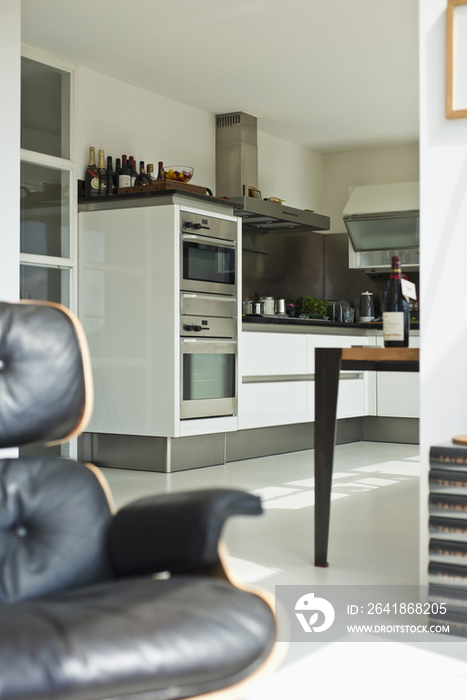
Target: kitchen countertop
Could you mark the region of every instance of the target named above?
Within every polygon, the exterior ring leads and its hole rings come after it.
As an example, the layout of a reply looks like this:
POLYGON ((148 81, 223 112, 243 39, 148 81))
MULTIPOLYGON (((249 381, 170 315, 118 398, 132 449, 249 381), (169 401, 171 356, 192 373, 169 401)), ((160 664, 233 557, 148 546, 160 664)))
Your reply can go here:
POLYGON ((187 191, 174 188, 165 190, 124 194, 109 195, 87 199, 81 196, 78 197, 78 205, 79 211, 89 211, 108 208, 109 206, 113 208, 119 208, 161 204, 171 204, 175 202, 174 198, 182 198, 196 202, 201 202, 207 205, 214 206, 218 206, 235 210, 241 209, 241 205, 227 200, 208 195, 201 194, 197 192, 187 191))
MULTIPOLYGON (((321 320, 271 316, 247 315, 243 315, 242 320, 244 330, 256 330, 274 332, 278 331, 285 332, 302 332, 341 334, 347 335, 358 333, 356 334, 366 335, 370 332, 382 332, 383 325, 381 321, 366 323, 344 323, 321 320)), ((419 322, 414 322, 410 324, 410 331, 419 332, 419 322)))

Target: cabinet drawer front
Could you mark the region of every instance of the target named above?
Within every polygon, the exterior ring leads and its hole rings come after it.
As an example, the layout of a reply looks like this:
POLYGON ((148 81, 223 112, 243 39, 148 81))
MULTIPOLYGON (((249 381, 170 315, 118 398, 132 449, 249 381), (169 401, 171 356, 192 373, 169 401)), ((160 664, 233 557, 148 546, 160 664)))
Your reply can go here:
POLYGON ((240 365, 240 374, 244 376, 253 376, 299 374, 305 374, 307 370, 306 363, 306 336, 287 334, 243 332, 241 340, 240 365))
POLYGON ((384 373, 382 372, 377 374, 377 416, 410 417, 418 418, 420 413, 420 402, 419 391, 420 382, 418 373, 398 372, 390 372, 384 373))
MULTIPOLYGON (((346 418, 362 416, 366 414, 365 400, 366 384, 364 379, 355 378, 341 379, 339 383, 337 410, 337 418, 346 418)), ((315 409, 314 398, 315 382, 308 382, 308 421, 315 421, 315 409)))
POLYGON ((308 340, 307 349, 308 373, 314 373, 315 363, 315 348, 344 348, 354 346, 367 346, 370 339, 361 336, 321 335, 309 335, 308 340))
POLYGON ((239 429, 242 429, 307 422, 307 391, 306 382, 278 382, 272 383, 244 384, 241 388, 241 397, 239 413, 239 429))

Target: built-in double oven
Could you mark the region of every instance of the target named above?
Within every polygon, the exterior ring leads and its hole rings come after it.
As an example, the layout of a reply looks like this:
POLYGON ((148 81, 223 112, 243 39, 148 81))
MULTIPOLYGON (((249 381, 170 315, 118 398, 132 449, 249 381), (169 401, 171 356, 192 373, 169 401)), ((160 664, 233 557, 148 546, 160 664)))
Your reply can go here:
POLYGON ((180 416, 182 420, 187 419, 235 415, 237 411, 237 280, 238 275, 237 230, 237 221, 182 211, 180 213, 180 295, 181 391, 180 416))

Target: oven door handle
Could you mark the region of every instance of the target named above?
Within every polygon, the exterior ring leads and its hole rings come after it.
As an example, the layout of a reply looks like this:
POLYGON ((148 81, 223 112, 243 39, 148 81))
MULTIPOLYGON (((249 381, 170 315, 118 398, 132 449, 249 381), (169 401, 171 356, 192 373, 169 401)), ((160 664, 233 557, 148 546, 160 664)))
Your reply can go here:
POLYGON ((232 350, 232 354, 236 354, 237 350, 237 339, 230 338, 226 339, 201 337, 203 338, 181 338, 182 350, 182 355, 184 346, 188 351, 191 346, 192 351, 201 353, 204 345, 208 352, 213 352, 218 348, 224 350, 228 349, 229 345, 232 350))
POLYGON ((232 303, 236 304, 236 297, 232 296, 224 296, 216 294, 213 299, 213 295, 192 293, 188 292, 182 292, 182 299, 197 299, 205 301, 205 300, 218 302, 222 302, 232 304, 232 303))
POLYGON ((215 238, 210 237, 201 235, 191 234, 182 233, 182 240, 193 241, 203 244, 217 245, 215 246, 221 247, 236 248, 236 242, 228 240, 215 238))

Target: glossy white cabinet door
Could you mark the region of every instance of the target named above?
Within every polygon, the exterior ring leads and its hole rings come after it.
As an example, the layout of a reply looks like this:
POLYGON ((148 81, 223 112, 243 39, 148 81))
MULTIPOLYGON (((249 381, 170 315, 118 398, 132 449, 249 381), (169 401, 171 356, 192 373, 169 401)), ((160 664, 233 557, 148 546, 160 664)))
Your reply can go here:
MULTIPOLYGON (((340 378, 337 411, 337 418, 347 418, 365 415, 370 403, 368 394, 369 388, 364 373, 346 372, 341 372, 341 377, 346 375, 350 378, 340 378), (362 378, 356 378, 355 374, 360 374, 362 378)), ((308 367, 308 373, 313 374, 315 370, 315 349, 321 347, 331 348, 350 347, 356 345, 368 345, 369 339, 361 336, 319 335, 308 335, 307 355, 308 367)), ((315 421, 314 389, 314 381, 309 381, 308 386, 308 420, 315 421)))
MULTIPOLYGON (((392 372, 379 372, 377 375, 377 415, 389 417, 405 417, 418 418, 420 414, 420 382, 418 373, 392 372)), ((420 347, 419 336, 409 335, 409 347, 420 347)), ((378 338, 378 345, 382 347, 384 344, 383 338, 378 338)))
POLYGON ((254 428, 305 422, 308 420, 307 403, 307 391, 306 382, 265 382, 261 383, 243 384, 241 388, 241 402, 242 408, 239 414, 239 429, 254 428))
POLYGON ((254 376, 304 374, 307 370, 307 336, 281 333, 243 332, 241 341, 240 376, 254 376))
POLYGON ((89 427, 89 431, 145 435, 175 435, 178 425, 179 371, 178 347, 179 339, 178 245, 179 237, 174 235, 178 214, 175 207, 149 207, 104 211, 84 212, 79 214, 79 314, 89 342, 95 386, 94 412, 89 427))
MULTIPOLYGON (((339 383, 337 411, 337 418, 345 418, 356 417, 366 415, 366 407, 365 398, 366 384, 363 378, 361 379, 353 378, 351 379, 341 379, 339 383)), ((308 421, 315 421, 315 408, 314 397, 315 385, 314 381, 307 382, 308 388, 308 421)))
POLYGON ((335 348, 357 346, 367 346, 372 339, 361 336, 327 335, 308 335, 307 350, 307 371, 310 373, 314 373, 315 361, 315 349, 320 347, 327 348, 335 348))

